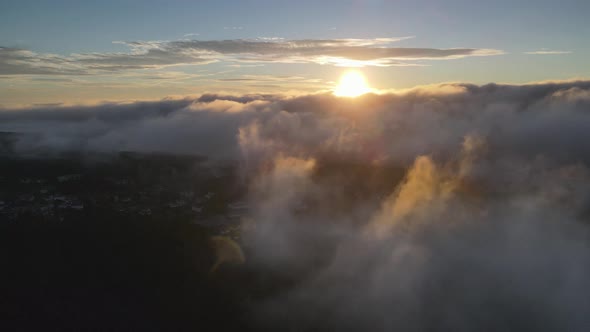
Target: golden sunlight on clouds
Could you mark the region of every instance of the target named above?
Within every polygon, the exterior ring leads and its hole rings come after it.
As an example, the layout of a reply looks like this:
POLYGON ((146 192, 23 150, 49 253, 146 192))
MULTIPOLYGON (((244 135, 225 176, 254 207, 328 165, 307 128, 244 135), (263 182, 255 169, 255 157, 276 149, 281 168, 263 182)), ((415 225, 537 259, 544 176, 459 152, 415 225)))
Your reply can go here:
POLYGON ((372 90, 369 86, 363 74, 357 71, 349 71, 342 75, 338 84, 334 91, 335 96, 350 97, 355 97, 371 92, 372 90))

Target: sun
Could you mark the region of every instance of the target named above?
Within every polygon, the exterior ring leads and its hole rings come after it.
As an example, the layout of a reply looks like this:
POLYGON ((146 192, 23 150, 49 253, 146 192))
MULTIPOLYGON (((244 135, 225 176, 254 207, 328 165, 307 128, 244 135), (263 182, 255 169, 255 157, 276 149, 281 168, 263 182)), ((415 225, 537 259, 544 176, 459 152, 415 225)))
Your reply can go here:
POLYGON ((334 91, 334 95, 344 97, 355 97, 371 92, 372 90, 368 85, 366 80, 362 73, 355 71, 348 71, 342 75, 338 84, 334 91))

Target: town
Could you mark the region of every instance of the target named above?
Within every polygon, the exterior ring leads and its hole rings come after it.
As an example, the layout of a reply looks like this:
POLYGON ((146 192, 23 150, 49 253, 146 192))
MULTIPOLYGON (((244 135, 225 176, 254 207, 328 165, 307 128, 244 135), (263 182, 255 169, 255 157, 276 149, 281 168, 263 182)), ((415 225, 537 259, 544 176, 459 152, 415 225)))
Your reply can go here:
POLYGON ((144 155, 135 153, 121 153, 116 155, 104 156, 71 155, 46 158, 3 156, 0 168, 0 216, 3 222, 14 223, 31 220, 50 222, 62 222, 68 219, 80 219, 98 212, 124 218, 180 219, 221 232, 238 225, 240 220, 248 215, 249 207, 242 199, 243 191, 236 176, 236 170, 230 166, 212 164, 193 156, 144 155))

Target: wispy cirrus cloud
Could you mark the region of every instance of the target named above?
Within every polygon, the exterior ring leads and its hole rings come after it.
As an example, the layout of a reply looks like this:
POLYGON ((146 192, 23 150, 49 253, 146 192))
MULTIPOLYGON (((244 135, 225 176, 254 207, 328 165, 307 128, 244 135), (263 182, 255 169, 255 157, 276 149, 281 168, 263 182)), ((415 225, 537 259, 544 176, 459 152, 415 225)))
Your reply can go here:
POLYGON ((226 40, 208 40, 145 41, 115 42, 131 48, 129 52, 91 53, 76 53, 68 55, 45 54, 17 48, 0 48, 0 75, 49 75, 53 74, 70 75, 81 75, 145 69, 155 69, 169 66, 186 65, 203 65, 220 61, 235 63, 309 63, 342 66, 401 66, 416 65, 415 61, 426 60, 446 60, 477 56, 487 56, 503 54, 501 50, 473 48, 450 48, 446 49, 394 47, 392 43, 413 37, 394 38, 352 39, 318 39, 288 40, 271 38, 226 40))
POLYGON ((0 47, 0 75, 50 75, 54 74, 69 75, 84 75, 86 72, 82 65, 76 63, 65 57, 53 54, 42 54, 23 49, 0 47))
POLYGON ((556 55, 569 54, 573 53, 572 51, 556 50, 542 49, 540 50, 524 52, 525 54, 534 55, 556 55))

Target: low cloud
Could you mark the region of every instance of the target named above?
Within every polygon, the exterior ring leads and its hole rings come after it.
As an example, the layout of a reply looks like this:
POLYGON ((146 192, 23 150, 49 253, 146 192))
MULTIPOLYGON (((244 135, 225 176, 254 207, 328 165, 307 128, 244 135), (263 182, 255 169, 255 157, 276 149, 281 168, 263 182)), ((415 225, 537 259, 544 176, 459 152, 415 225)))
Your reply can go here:
POLYGON ((241 243, 246 263, 282 282, 281 292, 255 296, 248 301, 253 325, 277 330, 287 325, 298 330, 451 330, 455 331, 492 330, 584 330, 589 326, 590 256, 590 144, 586 137, 590 129, 590 80, 517 85, 453 83, 424 87, 380 95, 370 94, 354 99, 318 94, 289 97, 280 95, 203 95, 197 98, 138 103, 85 106, 48 106, 0 111, 0 130, 22 133, 16 139, 16 152, 26 154, 53 151, 115 152, 125 150, 149 152, 187 153, 235 161, 249 186, 248 199, 252 219, 243 229, 241 243))
POLYGON ((282 151, 305 157, 313 157, 322 153, 337 154, 359 160, 391 162, 410 164, 417 156, 433 154, 438 157, 448 157, 467 135, 475 133, 485 138, 497 153, 525 157, 544 156, 552 159, 588 162, 590 146, 584 138, 589 129, 586 108, 589 101, 590 81, 574 81, 523 85, 508 85, 490 84, 481 86, 457 83, 423 87, 380 95, 369 94, 356 99, 339 98, 327 93, 290 97, 279 95, 252 95, 234 96, 209 94, 197 98, 89 106, 58 106, 0 111, 0 130, 34 133, 40 138, 36 144, 54 148, 51 142, 63 142, 62 148, 73 146, 112 151, 133 149, 205 154, 206 146, 235 160, 241 158, 237 152, 241 134, 282 151))
MULTIPOLYGON (((252 195, 256 228, 249 228, 244 237, 251 259, 283 278, 297 280, 289 290, 254 303, 255 324, 268 328, 287 326, 302 330, 438 330, 471 331, 476 329, 561 330, 583 330, 590 322, 585 314, 590 306, 584 294, 590 289, 590 270, 585 263, 590 258, 588 218, 580 214, 588 208, 589 193, 586 188, 590 172, 586 166, 572 164, 536 165, 534 161, 499 158, 488 159, 482 145, 474 148, 467 137, 464 146, 457 151, 457 160, 451 164, 439 163, 429 156, 418 157, 401 182, 391 182, 391 194, 384 199, 374 194, 352 200, 351 212, 340 216, 332 203, 343 196, 355 196, 354 181, 338 178, 338 188, 332 188, 314 169, 316 160, 278 158, 271 170, 260 174, 252 195), (332 211, 321 213, 306 207, 315 204, 331 205, 332 211), (528 175, 515 183, 511 172, 521 172, 525 169, 528 175), (513 162, 511 169, 494 168, 494 163, 513 162), (492 181, 506 181, 513 185, 502 189, 492 181)), ((367 183, 376 167, 369 167, 366 172, 367 183)))
POLYGON ((416 88, 397 93, 377 95, 369 94, 356 99, 339 98, 329 94, 318 94, 289 97, 278 95, 246 95, 240 96, 204 95, 198 98, 89 106, 38 107, 14 110, 6 109, 0 112, 0 129, 6 131, 18 131, 34 133, 41 138, 37 143, 52 148, 51 142, 58 141, 63 142, 63 147, 79 145, 106 151, 113 151, 137 148, 143 151, 157 150, 201 154, 208 154, 197 146, 210 146, 213 151, 225 152, 234 159, 240 159, 237 153, 239 135, 257 135, 256 140, 275 146, 280 150, 306 157, 322 153, 335 153, 360 160, 389 161, 411 163, 418 155, 433 154, 442 157, 449 155, 462 141, 466 135, 477 133, 504 154, 532 157, 538 155, 558 159, 588 161, 585 153, 590 147, 584 137, 589 128, 585 108, 588 103, 590 81, 573 81, 524 85, 498 85, 446 84, 416 88), (202 140, 203 130, 214 139, 202 140), (156 138, 155 132, 161 132, 162 139, 156 138), (155 146, 149 145, 151 141, 159 142, 155 146), (213 148, 219 142, 225 143, 213 148))

